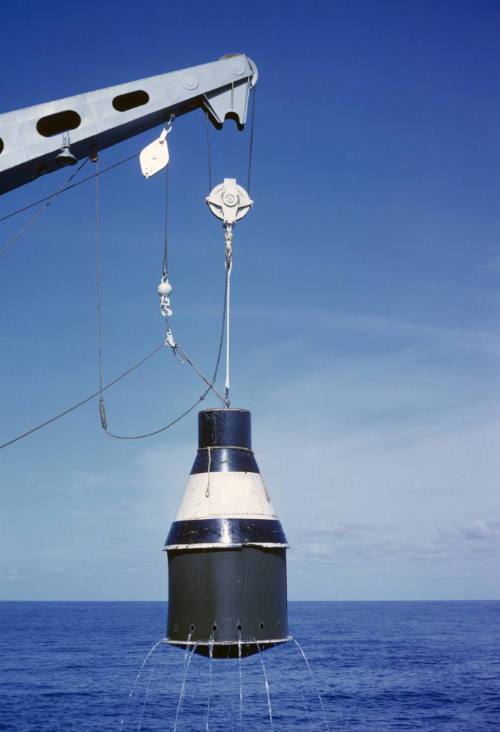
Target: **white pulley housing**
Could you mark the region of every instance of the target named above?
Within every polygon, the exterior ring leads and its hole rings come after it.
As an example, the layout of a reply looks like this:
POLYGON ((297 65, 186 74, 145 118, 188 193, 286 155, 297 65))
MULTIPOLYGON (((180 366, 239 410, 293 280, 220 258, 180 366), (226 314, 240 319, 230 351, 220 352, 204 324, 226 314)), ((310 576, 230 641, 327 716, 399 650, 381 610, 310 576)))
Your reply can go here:
POLYGON ((139 157, 142 174, 147 179, 151 177, 166 167, 169 161, 169 153, 167 141, 167 136, 171 129, 171 121, 168 127, 164 129, 158 138, 144 148, 141 152, 139 157))
POLYGON ((206 201, 212 213, 218 218, 222 220, 225 226, 231 226, 247 214, 254 202, 250 198, 248 194, 244 188, 236 183, 236 179, 226 178, 223 183, 214 187, 206 199, 206 201))

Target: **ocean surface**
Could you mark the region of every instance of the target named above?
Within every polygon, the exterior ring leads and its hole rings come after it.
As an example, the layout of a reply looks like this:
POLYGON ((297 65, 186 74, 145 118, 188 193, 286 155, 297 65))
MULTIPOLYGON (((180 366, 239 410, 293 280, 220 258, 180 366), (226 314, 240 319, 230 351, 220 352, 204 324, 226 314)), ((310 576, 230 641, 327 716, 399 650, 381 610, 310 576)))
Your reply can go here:
POLYGON ((56 602, 0 602, 0 730, 32 731, 139 730, 213 731, 358 730, 437 730, 444 732, 500 730, 500 601, 483 602, 291 602, 289 608, 291 631, 308 657, 311 673, 298 645, 292 642, 245 659, 211 660, 158 643, 164 634, 167 605, 157 602, 56 602))

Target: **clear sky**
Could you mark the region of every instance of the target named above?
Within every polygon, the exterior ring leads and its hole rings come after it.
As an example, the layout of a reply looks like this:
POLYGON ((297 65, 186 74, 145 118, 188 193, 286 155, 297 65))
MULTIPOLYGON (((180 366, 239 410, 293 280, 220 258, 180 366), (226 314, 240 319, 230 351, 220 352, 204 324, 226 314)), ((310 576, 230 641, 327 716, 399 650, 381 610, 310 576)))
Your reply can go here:
MULTIPOLYGON (((256 457, 289 539, 289 595, 291 599, 475 599, 499 597, 500 325, 500 6, 495 0, 400 1, 208 3, 34 3, 2 3, 2 112, 206 62, 235 51, 247 53, 259 67, 252 196, 256 205, 235 234, 233 405, 252 410, 256 457)), ((146 441, 121 442, 102 433, 95 402, 0 453, 0 599, 167 599, 166 559, 161 550, 196 451, 196 414, 164 434, 146 441)), ((0 261, 1 443, 97 389, 95 330, 95 208, 92 182, 61 196, 0 261)), ((164 337, 156 289, 161 273, 163 175, 146 183, 133 161, 102 177, 104 360, 109 379, 150 351, 164 337)), ((175 337, 206 372, 214 366, 224 274, 222 229, 206 208, 207 163, 203 114, 198 111, 177 121, 170 136, 170 268, 175 337)), ((200 394, 199 380, 165 350, 107 394, 108 421, 112 430, 132 434, 159 428, 200 394)), ((230 123, 213 135, 214 179, 245 178, 248 138, 230 123)), ((69 173, 62 171, 1 197, 0 216, 58 188, 69 173)), ((160 133, 157 129, 102 153, 103 166, 137 151, 160 133)), ((0 225, 0 247, 30 218, 28 213, 0 225)))

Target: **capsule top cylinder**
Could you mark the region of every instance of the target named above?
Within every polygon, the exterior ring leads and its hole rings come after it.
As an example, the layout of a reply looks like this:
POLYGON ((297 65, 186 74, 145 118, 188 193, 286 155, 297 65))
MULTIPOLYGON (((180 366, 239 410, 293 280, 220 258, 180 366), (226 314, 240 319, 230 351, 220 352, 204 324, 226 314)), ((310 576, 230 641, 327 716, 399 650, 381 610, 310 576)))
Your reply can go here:
POLYGON ((198 444, 199 448, 222 446, 232 446, 245 448, 251 450, 251 414, 249 410, 225 408, 227 409, 211 409, 200 411, 198 415, 199 440, 198 444))

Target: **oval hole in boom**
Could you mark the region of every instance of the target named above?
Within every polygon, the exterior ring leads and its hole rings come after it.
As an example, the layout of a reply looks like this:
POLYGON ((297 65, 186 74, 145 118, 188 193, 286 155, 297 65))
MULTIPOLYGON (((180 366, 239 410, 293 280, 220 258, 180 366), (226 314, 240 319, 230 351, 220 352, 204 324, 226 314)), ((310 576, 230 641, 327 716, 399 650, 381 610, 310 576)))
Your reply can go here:
POLYGON ((4 144, 2 138, 0 138, 0 154, 1 154, 4 148, 4 144))
POLYGON ((149 94, 142 90, 135 91, 113 97, 112 104, 114 109, 120 112, 124 112, 146 104, 149 102, 149 94))
POLYGON ((48 115, 39 119, 36 125, 37 130, 43 137, 51 137, 51 136, 75 129, 81 124, 81 118, 79 114, 73 110, 66 110, 54 114, 48 115))

